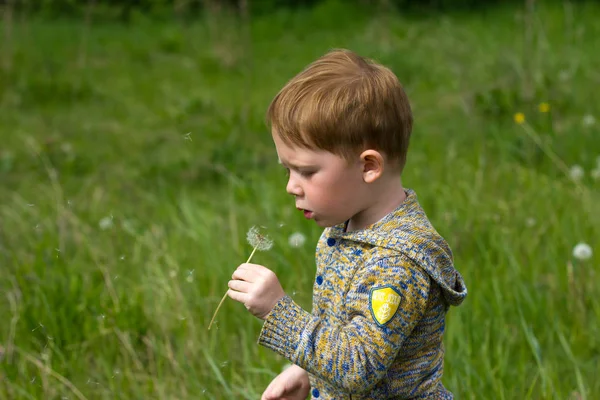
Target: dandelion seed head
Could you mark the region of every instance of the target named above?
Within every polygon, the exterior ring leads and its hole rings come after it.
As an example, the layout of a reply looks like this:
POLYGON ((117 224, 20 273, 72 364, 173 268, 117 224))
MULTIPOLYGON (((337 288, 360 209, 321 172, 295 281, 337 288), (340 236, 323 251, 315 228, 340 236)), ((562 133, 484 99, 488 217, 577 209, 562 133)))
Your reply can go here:
POLYGON ((250 245, 258 250, 263 251, 267 251, 271 249, 273 245, 273 241, 265 234, 261 233, 259 227, 254 226, 250 228, 247 234, 247 240, 250 245))
POLYGON ((105 230, 107 230, 113 227, 113 219, 111 215, 110 217, 106 217, 102 218, 99 222, 99 225, 100 229, 105 230))
POLYGON ((593 126, 596 122, 596 120, 594 116, 590 114, 588 114, 584 116, 582 120, 582 123, 584 127, 589 127, 593 126))
POLYGON ((176 270, 172 270, 169 272, 169 276, 172 278, 175 278, 177 274, 177 271, 176 270))
POLYGON ((570 169, 569 174, 572 180, 576 181, 580 181, 584 176, 585 174, 585 170, 579 165, 573 165, 570 169))
POLYGON ((573 257, 579 260, 586 260, 591 258, 593 253, 592 249, 588 244, 581 242, 574 247, 573 252, 573 257))
POLYGON ((61 144, 61 149, 63 152, 68 154, 73 152, 73 148, 72 144, 68 142, 65 142, 61 144))
POLYGON ((564 82, 564 81, 568 81, 571 77, 571 73, 567 70, 561 70, 559 74, 559 79, 564 82))
POLYGON ((298 248, 304 245, 304 244, 306 240, 305 236, 301 233, 299 232, 298 232, 291 234, 288 240, 289 245, 294 248, 298 248))
POLYGON ((536 220, 534 218, 531 217, 527 218, 526 223, 526 224, 528 227, 532 227, 536 224, 536 220))

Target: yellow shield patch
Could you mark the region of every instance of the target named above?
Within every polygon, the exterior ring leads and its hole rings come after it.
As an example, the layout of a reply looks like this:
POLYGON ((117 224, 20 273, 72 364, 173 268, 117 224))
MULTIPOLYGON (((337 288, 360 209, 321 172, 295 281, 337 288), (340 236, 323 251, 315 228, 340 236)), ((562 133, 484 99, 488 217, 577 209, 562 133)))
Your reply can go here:
POLYGON ((397 311, 401 300, 401 296, 393 287, 384 287, 380 288, 373 288, 370 293, 370 309, 373 316, 379 325, 384 325, 391 320, 397 311))

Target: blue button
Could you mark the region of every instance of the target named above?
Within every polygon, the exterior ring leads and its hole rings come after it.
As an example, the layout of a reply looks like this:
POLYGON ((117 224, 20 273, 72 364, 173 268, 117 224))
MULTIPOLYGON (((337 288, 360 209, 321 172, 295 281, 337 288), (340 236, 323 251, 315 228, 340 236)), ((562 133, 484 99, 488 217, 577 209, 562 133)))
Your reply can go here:
POLYGON ((314 388, 312 392, 312 396, 315 398, 319 398, 320 394, 318 389, 314 388))
POLYGON ((334 246, 336 242, 337 241, 333 238, 328 238, 327 241, 328 246, 334 246))
POLYGON ((323 277, 321 276, 317 276, 316 281, 318 285, 321 285, 323 282, 323 277))

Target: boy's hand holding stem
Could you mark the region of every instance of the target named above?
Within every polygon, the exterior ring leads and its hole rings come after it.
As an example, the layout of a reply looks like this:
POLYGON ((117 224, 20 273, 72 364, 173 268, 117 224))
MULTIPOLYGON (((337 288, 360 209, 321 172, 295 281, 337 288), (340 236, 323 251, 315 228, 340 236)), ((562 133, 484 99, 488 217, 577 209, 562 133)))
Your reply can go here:
POLYGON ((265 318, 276 304, 285 294, 275 274, 271 270, 261 265, 249 263, 257 250, 265 251, 270 249, 273 243, 268 237, 260 233, 257 227, 252 227, 249 231, 247 235, 248 242, 254 247, 252 252, 246 263, 241 264, 235 271, 232 276, 232 280, 228 282, 229 289, 222 298, 210 322, 208 329, 210 329, 220 308, 227 296, 239 302, 243 303, 252 314, 261 319, 265 318))
MULTIPOLYGON (((232 280, 228 282, 229 289, 222 298, 210 322, 208 329, 210 329, 219 310, 227 296, 244 304, 251 313, 261 319, 265 319, 276 304, 285 294, 277 277, 272 271, 262 265, 250 264, 251 259, 257 250, 269 250, 273 243, 268 237, 259 233, 258 228, 252 226, 247 235, 247 240, 254 248, 247 261, 239 266, 232 275, 232 280)), ((261 400, 302 400, 306 398, 310 389, 308 374, 300 367, 294 365, 285 370, 274 379, 264 392, 261 400)))

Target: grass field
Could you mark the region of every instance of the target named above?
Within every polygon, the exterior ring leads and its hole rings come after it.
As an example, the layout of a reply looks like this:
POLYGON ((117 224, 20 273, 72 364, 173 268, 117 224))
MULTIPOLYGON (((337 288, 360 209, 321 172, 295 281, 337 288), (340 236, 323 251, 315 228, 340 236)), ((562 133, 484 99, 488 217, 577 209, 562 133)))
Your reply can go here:
POLYGON ((206 329, 232 271, 250 255, 245 232, 253 225, 265 225, 276 244, 270 251, 259 253, 252 260, 274 269, 286 290, 305 308, 310 309, 315 243, 321 231, 295 211, 264 122, 265 107, 283 84, 309 62, 334 47, 347 47, 388 65, 398 74, 413 102, 416 123, 403 184, 414 189, 436 228, 449 242, 469 290, 467 301, 448 315, 444 384, 462 399, 600 399, 600 205, 600 142, 599 84, 600 4, 582 2, 540 7, 533 12, 508 7, 479 13, 433 16, 383 15, 331 1, 313 10, 282 12, 243 23, 226 14, 188 24, 139 20, 130 26, 98 21, 89 27, 77 21, 15 20, 11 45, 0 49, 4 66, 0 75, 0 399, 256 399, 287 361, 255 344, 261 325, 238 303, 226 301, 211 332, 206 329), (573 249, 579 242, 589 243, 595 254, 585 261, 574 258, 573 249), (290 247, 288 237, 298 231, 308 238, 304 247, 290 247), (519 111, 526 117, 522 125, 513 120, 519 111), (549 103, 549 112, 540 112, 539 103, 549 103), (576 177, 577 165, 584 169, 583 178, 576 177))

